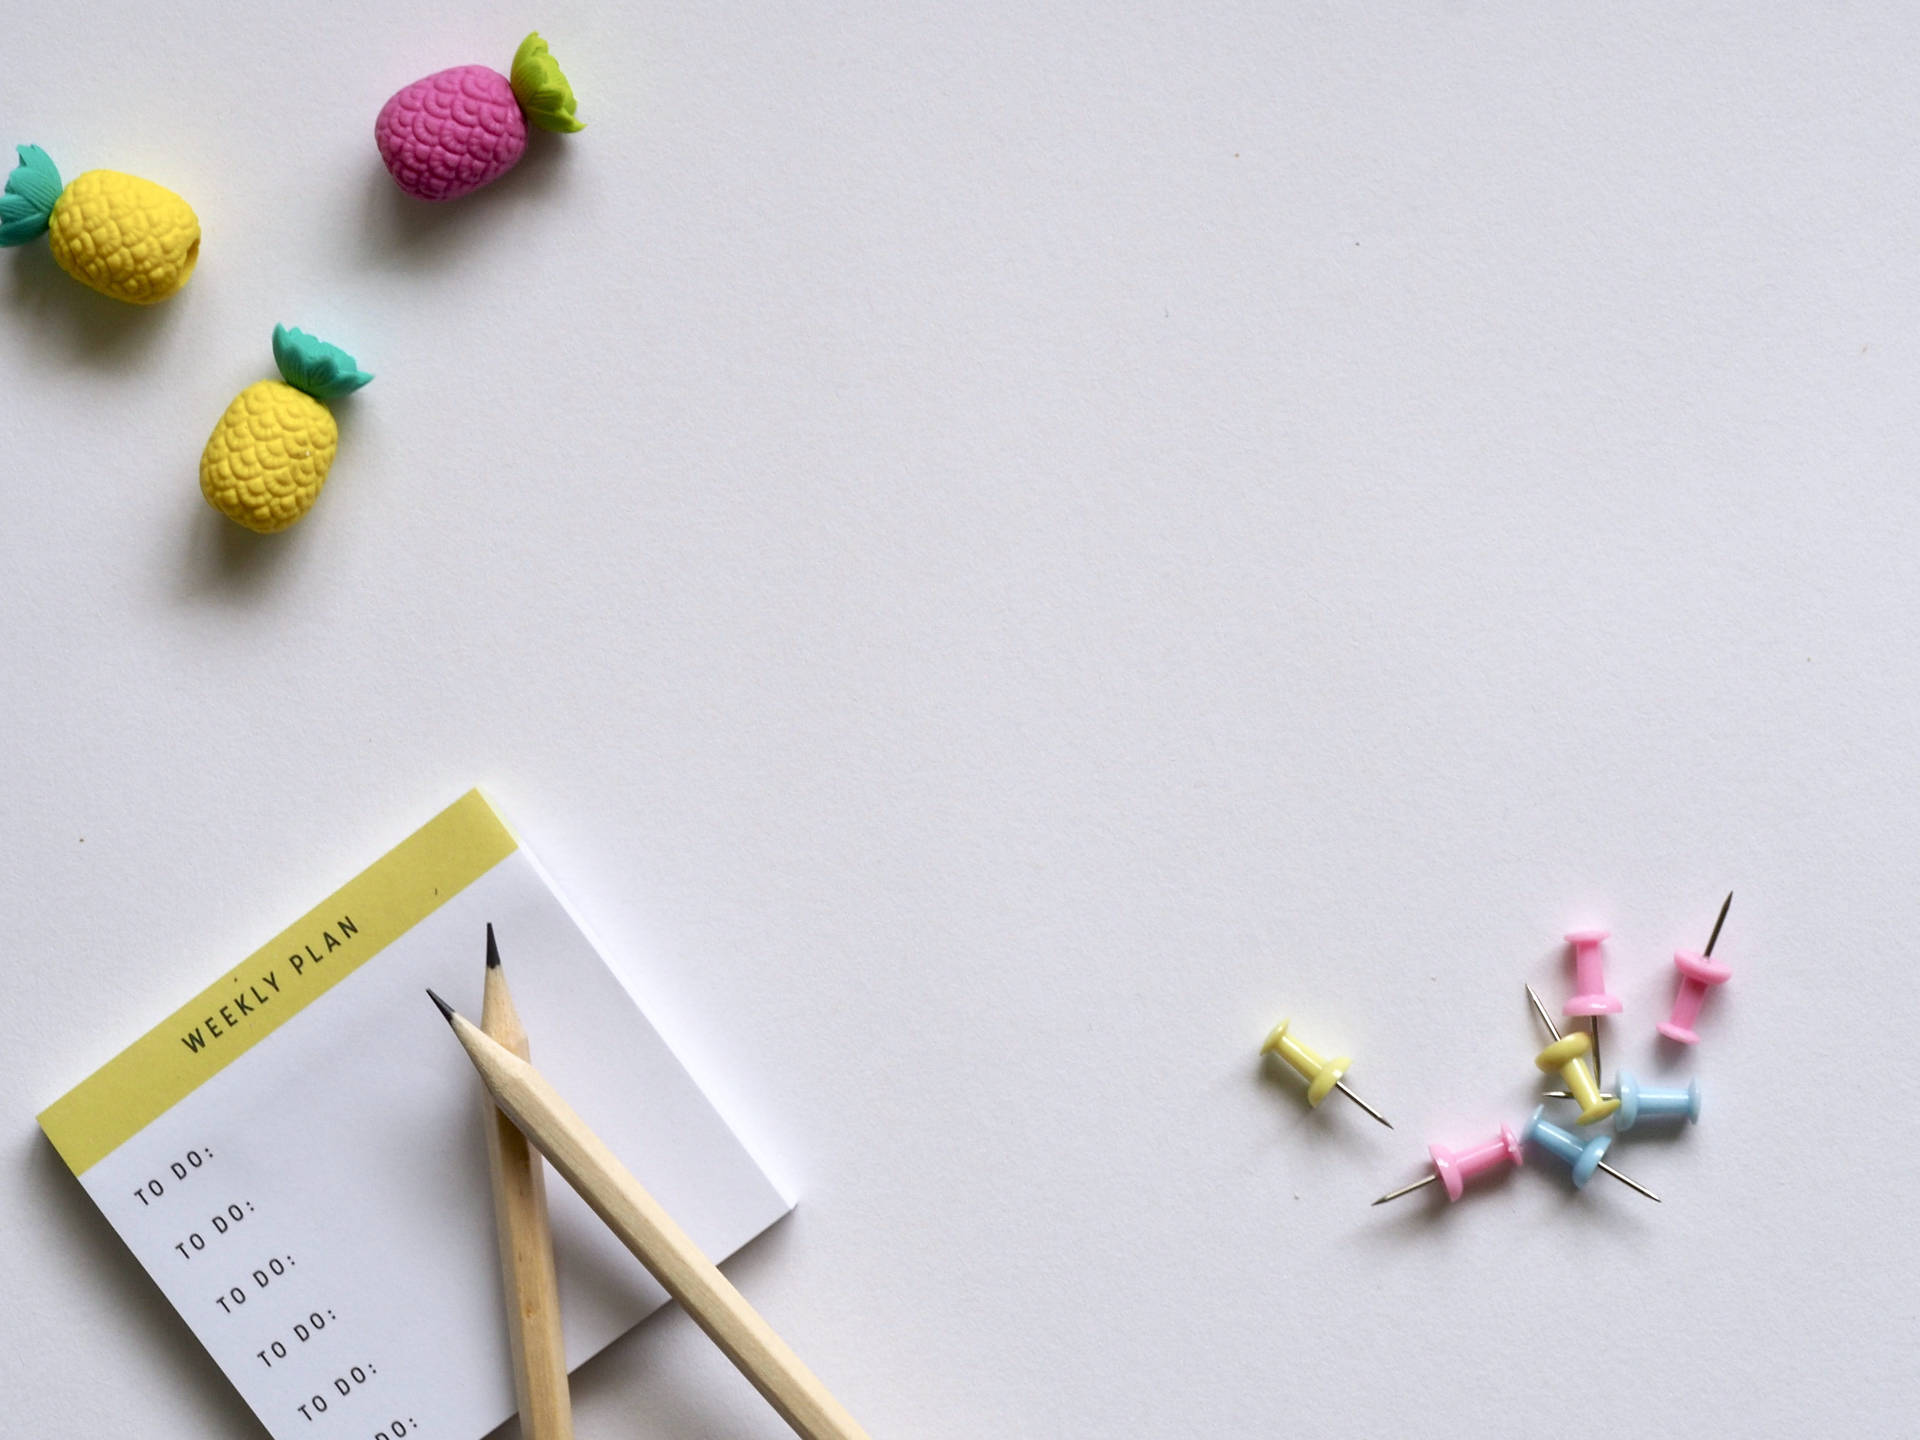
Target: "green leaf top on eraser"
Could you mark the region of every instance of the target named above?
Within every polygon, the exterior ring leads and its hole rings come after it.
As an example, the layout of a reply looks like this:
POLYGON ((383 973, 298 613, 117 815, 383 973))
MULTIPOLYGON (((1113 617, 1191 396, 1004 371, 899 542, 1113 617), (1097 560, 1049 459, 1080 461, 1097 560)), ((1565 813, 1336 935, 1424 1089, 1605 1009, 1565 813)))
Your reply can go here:
POLYGON ((0 246, 15 246, 26 242, 45 232, 54 206, 64 188, 56 166, 40 147, 24 144, 17 147, 20 164, 10 173, 0 198, 0 246))
POLYGON ((576 100, 570 85, 539 33, 531 33, 523 40, 513 59, 509 78, 512 91, 530 123, 549 131, 571 134, 586 127, 575 118, 576 100))
POLYGON ((374 376, 360 371, 351 355, 298 329, 275 325, 272 343, 275 360, 286 383, 322 401, 346 395, 370 382, 374 376))

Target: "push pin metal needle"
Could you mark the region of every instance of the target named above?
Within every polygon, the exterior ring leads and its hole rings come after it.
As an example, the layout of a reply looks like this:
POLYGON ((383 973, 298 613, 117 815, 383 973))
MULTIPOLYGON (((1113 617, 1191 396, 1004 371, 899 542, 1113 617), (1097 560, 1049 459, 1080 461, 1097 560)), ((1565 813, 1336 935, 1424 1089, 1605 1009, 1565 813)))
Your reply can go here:
POLYGON ((1602 1171, 1659 1204, 1660 1197, 1605 1162, 1604 1157, 1612 1142, 1613 1136, 1596 1136, 1584 1141, 1570 1132, 1544 1118, 1545 1106, 1536 1108, 1521 1136, 1569 1164, 1575 1188, 1584 1188, 1596 1171, 1602 1171))
POLYGON ((1377 1206, 1409 1194, 1437 1181, 1443 1184, 1449 1201, 1458 1201, 1463 1194, 1466 1180, 1505 1161, 1517 1166, 1521 1163, 1523 1154, 1520 1138, 1504 1123, 1497 1136, 1479 1145, 1457 1152, 1437 1143, 1428 1147, 1434 1173, 1384 1195, 1371 1204, 1377 1206))
POLYGON ((1729 967, 1712 962, 1710 958, 1733 898, 1731 891, 1720 909, 1704 951, 1698 954, 1682 950, 1675 953, 1674 963, 1682 978, 1668 1020, 1659 1023, 1657 1028, 1662 1035, 1684 1044, 1696 1044, 1699 1038, 1693 1027, 1708 990, 1726 982, 1732 976, 1729 967))
POLYGON ((1577 1032, 1563 1037, 1532 986, 1526 988, 1530 1002, 1553 1042, 1536 1056, 1536 1065, 1543 1072, 1559 1071, 1569 1092, 1583 1107, 1578 1121, 1581 1125, 1591 1125, 1620 1109, 1620 1099, 1603 1097, 1585 1057, 1591 1048, 1588 1035, 1577 1032))
POLYGON ((1344 1084, 1343 1078, 1351 1063, 1351 1057, 1326 1058, 1288 1033, 1290 1021, 1283 1018, 1269 1033, 1262 1045, 1262 1054, 1277 1054, 1284 1062, 1308 1081, 1307 1099, 1310 1107, 1316 1108, 1335 1088, 1385 1127, 1393 1128, 1390 1122, 1344 1084))

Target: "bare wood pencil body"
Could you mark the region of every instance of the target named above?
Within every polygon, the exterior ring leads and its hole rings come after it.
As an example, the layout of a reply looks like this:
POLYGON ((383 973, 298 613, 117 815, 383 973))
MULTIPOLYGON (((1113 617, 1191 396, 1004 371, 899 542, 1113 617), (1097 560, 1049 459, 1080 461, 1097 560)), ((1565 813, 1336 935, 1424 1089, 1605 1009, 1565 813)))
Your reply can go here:
POLYGON ((675 1222, 530 1063, 520 1059, 436 998, 498 1107, 505 1112, 803 1440, 868 1440, 866 1433, 675 1222))
MULTIPOLYGON (((523 1134, 489 1097, 485 1102, 487 1143, 522 1440, 573 1440, 570 1394, 542 1164, 523 1134)), ((490 924, 481 1025, 487 1035, 523 1062, 529 1059, 528 1041, 501 970, 490 924)))

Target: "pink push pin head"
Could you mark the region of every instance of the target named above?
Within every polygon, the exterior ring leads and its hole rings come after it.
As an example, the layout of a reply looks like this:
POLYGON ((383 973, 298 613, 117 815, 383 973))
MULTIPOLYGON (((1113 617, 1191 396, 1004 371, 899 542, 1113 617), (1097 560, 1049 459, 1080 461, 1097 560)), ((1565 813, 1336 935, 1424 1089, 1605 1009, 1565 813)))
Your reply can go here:
POLYGON ((1623 1008, 1621 1000, 1606 991, 1602 945, 1609 937, 1609 932, 1597 929, 1584 929, 1567 933, 1565 939, 1573 949, 1576 969, 1576 993, 1564 1003, 1563 1013, 1568 1016, 1589 1016, 1619 1013, 1623 1008))
POLYGON ((1734 897, 1730 891, 1721 907, 1704 950, 1700 952, 1680 951, 1675 953, 1675 965, 1682 977, 1669 1018, 1656 1027, 1661 1034, 1679 1043, 1694 1044, 1699 1038, 1693 1027, 1707 992, 1728 980, 1732 974, 1728 968, 1710 959, 1734 897))
POLYGON ((1693 1028, 1706 995, 1710 989, 1724 983, 1731 978, 1731 968, 1709 959, 1705 954, 1682 950, 1675 953, 1674 963, 1682 978, 1669 1018, 1656 1026, 1660 1033, 1680 1043, 1695 1044, 1700 1037, 1693 1028))
POLYGON ((1523 1153, 1519 1136, 1508 1126, 1503 1124, 1497 1137, 1465 1151, 1455 1152, 1440 1144, 1429 1145, 1429 1153, 1436 1174, 1444 1187, 1450 1201, 1457 1201, 1462 1197, 1466 1180, 1505 1161, 1517 1166, 1522 1163, 1523 1153))

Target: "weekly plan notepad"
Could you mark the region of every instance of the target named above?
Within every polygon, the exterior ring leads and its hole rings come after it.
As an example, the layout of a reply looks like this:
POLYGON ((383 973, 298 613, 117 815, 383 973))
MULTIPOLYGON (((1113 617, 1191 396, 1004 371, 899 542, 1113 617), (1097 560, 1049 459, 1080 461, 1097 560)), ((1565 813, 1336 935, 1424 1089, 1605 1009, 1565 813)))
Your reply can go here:
MULTIPOLYGON (((488 803, 470 792, 47 1109, 39 1122, 80 1182, 276 1440, 478 1440, 515 1411, 485 1146, 483 1089, 424 988, 479 1014, 487 924, 492 922, 537 1065, 703 1249, 716 1260, 732 1253, 790 1208, 675 1058, 488 803)), ((547 1177, 569 1363, 576 1366, 664 1302, 666 1296, 559 1176, 547 1177)))

